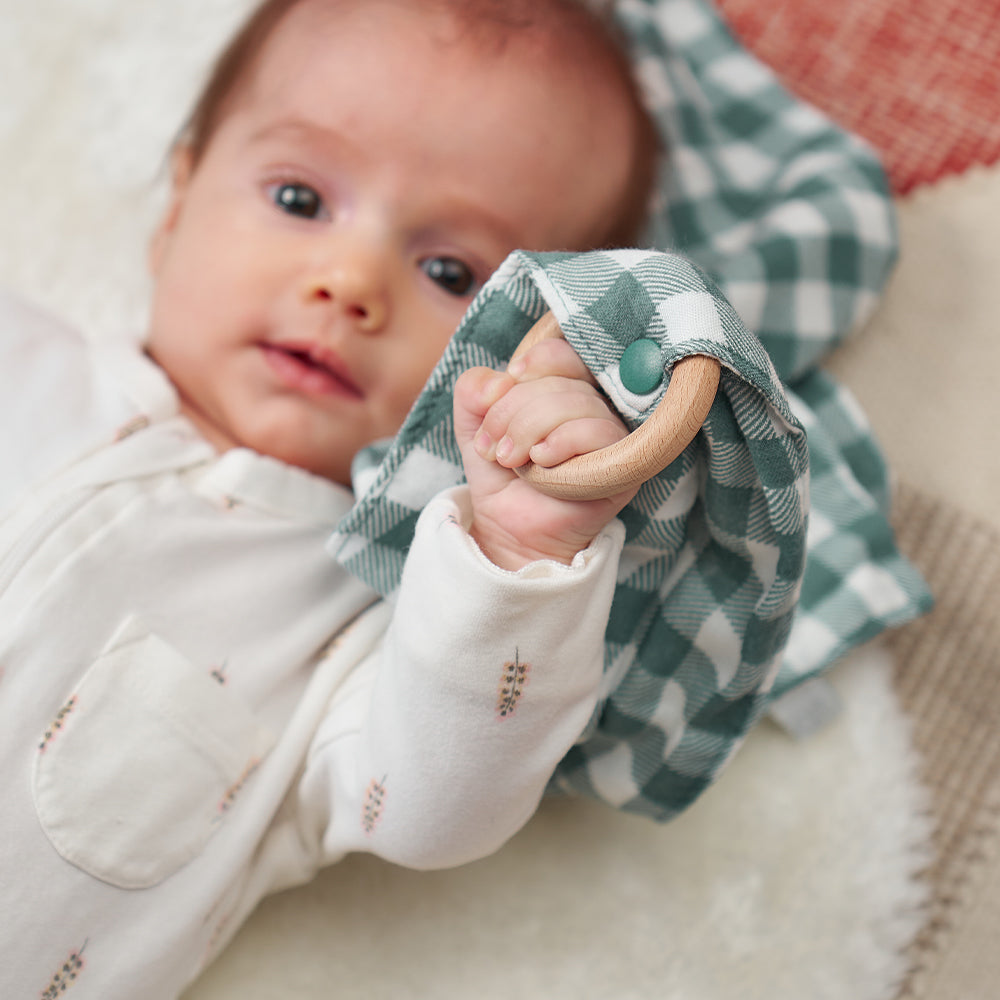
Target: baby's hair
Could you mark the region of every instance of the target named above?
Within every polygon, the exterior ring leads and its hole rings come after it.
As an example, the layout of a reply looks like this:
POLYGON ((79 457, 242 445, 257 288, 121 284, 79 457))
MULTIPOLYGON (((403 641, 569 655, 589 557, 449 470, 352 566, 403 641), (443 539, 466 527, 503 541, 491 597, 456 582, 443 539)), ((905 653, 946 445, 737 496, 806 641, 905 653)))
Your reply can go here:
MULTIPOLYGON (((611 221, 601 247, 634 245, 642 231, 657 171, 660 146, 658 131, 644 104, 631 67, 624 38, 611 17, 607 0, 598 7, 586 0, 380 0, 411 5, 419 2, 426 9, 448 12, 465 29, 475 34, 477 42, 502 50, 517 33, 533 29, 544 41, 606 72, 620 84, 635 123, 635 136, 631 173, 617 219, 611 221)), ((373 0, 263 0, 220 54, 177 142, 190 152, 192 165, 197 166, 213 135, 277 26, 292 9, 304 2, 322 2, 332 9, 373 0)))

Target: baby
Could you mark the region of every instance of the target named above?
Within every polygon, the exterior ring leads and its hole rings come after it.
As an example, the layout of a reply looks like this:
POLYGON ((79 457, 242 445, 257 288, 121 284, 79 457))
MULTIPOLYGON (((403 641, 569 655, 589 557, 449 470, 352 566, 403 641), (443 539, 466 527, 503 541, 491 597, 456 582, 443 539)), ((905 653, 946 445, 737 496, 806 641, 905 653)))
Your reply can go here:
POLYGON ((218 952, 264 894, 306 880, 321 866, 359 849, 417 868, 460 864, 495 850, 531 817, 554 768, 580 734, 597 704, 606 623, 624 531, 615 516, 630 496, 578 503, 540 495, 511 471, 529 459, 544 466, 613 442, 625 433, 567 344, 540 344, 507 372, 473 369, 458 382, 455 426, 468 484, 438 496, 421 515, 397 599, 385 603, 325 554, 324 540, 351 505, 350 464, 361 447, 396 432, 476 291, 513 248, 584 250, 633 241, 651 182, 655 145, 623 57, 602 20, 567 0, 269 0, 225 51, 172 156, 172 195, 150 246, 154 292, 144 354, 119 344, 88 348, 68 330, 11 300, 0 300, 0 360, 19 380, 4 393, 8 427, 32 428, 0 445, 0 771, 4 960, 0 965, 0 996, 59 996, 70 984, 79 999, 174 998, 218 952))
MULTIPOLYGON (((633 240, 650 173, 648 130, 619 57, 596 37, 577 0, 544 5, 426 3, 415 9, 382 1, 371 4, 266 4, 226 58, 193 117, 190 133, 174 153, 174 197, 152 245, 156 287, 147 349, 178 388, 182 412, 221 450, 242 444, 347 485, 352 458, 363 445, 395 433, 477 289, 512 249, 589 249, 633 240)), ((519 487, 508 470, 530 459, 545 466, 613 442, 624 432, 586 381, 584 367, 566 346, 548 346, 528 356, 515 393, 512 380, 473 374, 458 390, 458 430, 473 494, 473 535, 497 563, 513 569, 533 558, 571 559, 614 513, 607 504, 569 509, 519 487), (547 378, 580 379, 572 394, 554 392, 547 378), (510 503, 545 509, 510 517, 510 503)))

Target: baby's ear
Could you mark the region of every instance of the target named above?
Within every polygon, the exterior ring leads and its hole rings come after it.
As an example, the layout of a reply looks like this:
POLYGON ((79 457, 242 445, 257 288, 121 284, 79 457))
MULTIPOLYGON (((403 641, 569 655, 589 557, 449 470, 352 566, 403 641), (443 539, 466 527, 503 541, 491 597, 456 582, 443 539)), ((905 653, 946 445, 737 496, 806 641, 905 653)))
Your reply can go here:
POLYGON ((171 175, 171 188, 167 205, 162 216, 151 237, 149 249, 149 270, 154 276, 159 270, 167 244, 177 222, 194 168, 193 152, 188 144, 179 144, 172 149, 170 161, 171 175))

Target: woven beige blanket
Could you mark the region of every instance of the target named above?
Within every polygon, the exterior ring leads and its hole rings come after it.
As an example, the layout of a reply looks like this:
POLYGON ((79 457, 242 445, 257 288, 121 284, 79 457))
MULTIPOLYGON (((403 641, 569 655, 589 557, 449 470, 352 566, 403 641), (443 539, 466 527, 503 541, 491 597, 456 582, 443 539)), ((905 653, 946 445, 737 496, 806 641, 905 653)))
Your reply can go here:
POLYGON ((1000 531, 953 506, 906 487, 899 489, 893 517, 905 552, 920 566, 938 601, 935 612, 894 634, 891 645, 897 655, 896 688, 913 723, 913 737, 922 759, 922 775, 932 794, 937 856, 926 875, 934 890, 925 926, 909 951, 914 968, 900 997, 919 1000, 978 1000, 992 995, 1000 978, 1000 951, 996 948, 1000 921, 1000 642, 1000 531))

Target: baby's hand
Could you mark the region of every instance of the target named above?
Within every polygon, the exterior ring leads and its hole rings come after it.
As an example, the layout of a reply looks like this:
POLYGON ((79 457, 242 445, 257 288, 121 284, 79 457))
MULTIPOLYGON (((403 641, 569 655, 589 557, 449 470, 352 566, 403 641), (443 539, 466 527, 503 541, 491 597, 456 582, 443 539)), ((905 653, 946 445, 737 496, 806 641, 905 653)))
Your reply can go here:
POLYGON ((563 339, 549 339, 536 344, 502 374, 487 368, 472 368, 460 377, 455 388, 455 431, 471 493, 473 517, 470 533, 487 557, 499 567, 515 570, 536 559, 552 559, 568 564, 635 495, 635 488, 606 499, 583 501, 560 500, 541 493, 511 471, 529 460, 541 466, 552 467, 569 458, 611 445, 625 436, 628 431, 598 391, 586 366, 563 339))

